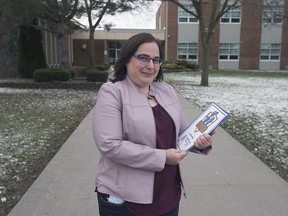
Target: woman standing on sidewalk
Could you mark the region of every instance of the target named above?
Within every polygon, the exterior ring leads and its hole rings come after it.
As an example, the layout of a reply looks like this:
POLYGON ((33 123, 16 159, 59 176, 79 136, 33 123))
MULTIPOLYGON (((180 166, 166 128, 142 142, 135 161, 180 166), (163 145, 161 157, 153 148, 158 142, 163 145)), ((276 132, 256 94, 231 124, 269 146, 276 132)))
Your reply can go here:
MULTIPOLYGON (((93 117, 93 133, 96 144, 101 154, 98 171, 96 177, 96 187, 100 216, 133 216, 156 216, 160 215, 173 216, 178 215, 181 192, 181 180, 178 163, 189 154, 176 149, 176 141, 179 134, 187 125, 175 91, 171 86, 163 82, 163 72, 161 66, 163 62, 163 53, 158 40, 148 33, 141 33, 131 37, 124 45, 115 64, 115 70, 114 79, 110 82, 103 84, 99 91, 93 117)), ((195 145, 197 149, 211 148, 211 136, 205 134, 196 140, 195 145)))

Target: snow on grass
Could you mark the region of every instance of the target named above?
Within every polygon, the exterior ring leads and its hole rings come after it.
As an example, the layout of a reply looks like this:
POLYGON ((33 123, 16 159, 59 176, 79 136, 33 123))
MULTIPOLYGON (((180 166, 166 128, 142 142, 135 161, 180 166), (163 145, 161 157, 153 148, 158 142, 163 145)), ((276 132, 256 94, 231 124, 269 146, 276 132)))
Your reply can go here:
POLYGON ((192 77, 190 73, 166 73, 165 80, 172 84, 178 92, 186 98, 190 100, 196 105, 202 109, 206 108, 212 101, 214 101, 232 114, 231 118, 223 126, 227 131, 286 180, 288 181, 288 88, 288 79, 284 77, 280 78, 264 77, 253 77, 209 76, 209 87, 205 87, 199 86, 201 76, 192 77))
MULTIPOLYGON (((17 185, 28 178, 35 178, 34 173, 39 169, 36 161, 43 160, 48 161, 51 156, 51 149, 57 150, 71 133, 79 122, 95 103, 97 91, 64 90, 54 89, 47 90, 0 88, 0 176, 0 214, 3 206, 11 206, 11 200, 20 198, 8 195, 20 189, 17 185)), ((200 87, 200 76, 193 77, 190 73, 164 73, 165 80, 172 84, 178 92, 202 109, 206 108, 213 100, 232 114, 231 118, 223 125, 224 129, 233 136, 280 175, 288 181, 288 78, 254 77, 209 76, 209 87, 200 87)))
MULTIPOLYGON (((33 180, 51 158, 87 113, 91 110, 95 103, 96 99, 97 91, 93 91, 60 89, 22 89, 0 88, 0 102, 1 100, 0 112, 0 204, 8 203, 17 201, 19 194, 11 196, 9 195, 22 189, 22 185, 27 181, 33 180)), ((5 209, 1 207, 0 213, 5 209)))

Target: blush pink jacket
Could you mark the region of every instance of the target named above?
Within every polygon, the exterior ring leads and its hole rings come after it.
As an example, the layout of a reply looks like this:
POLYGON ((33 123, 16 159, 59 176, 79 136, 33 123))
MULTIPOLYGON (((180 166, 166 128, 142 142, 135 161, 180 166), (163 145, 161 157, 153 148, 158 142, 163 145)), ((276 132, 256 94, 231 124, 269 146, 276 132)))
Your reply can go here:
MULTIPOLYGON (((155 172, 159 172, 163 170, 166 159, 166 150, 156 149, 156 130, 153 112, 148 102, 147 97, 127 76, 125 80, 114 83, 111 82, 103 84, 98 93, 97 102, 94 108, 93 119, 93 135, 97 146, 101 154, 99 165, 96 176, 96 186, 98 191, 103 193, 110 194, 131 202, 146 204, 152 203, 153 199, 154 176, 155 172)), ((171 86, 164 82, 153 82, 150 86, 150 92, 171 117, 175 125, 176 135, 186 128, 187 124, 175 91, 171 86)))

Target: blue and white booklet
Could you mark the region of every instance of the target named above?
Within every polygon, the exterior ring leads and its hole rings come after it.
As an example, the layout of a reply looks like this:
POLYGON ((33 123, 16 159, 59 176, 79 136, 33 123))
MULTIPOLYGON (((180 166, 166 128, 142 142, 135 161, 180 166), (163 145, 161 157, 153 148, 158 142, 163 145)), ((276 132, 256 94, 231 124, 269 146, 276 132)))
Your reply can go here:
POLYGON ((202 112, 179 136, 177 142, 177 148, 184 151, 187 151, 193 147, 194 145, 195 140, 201 135, 205 133, 209 134, 213 131, 220 125, 224 123, 230 116, 231 115, 215 103, 214 102, 209 105, 207 109, 202 112))

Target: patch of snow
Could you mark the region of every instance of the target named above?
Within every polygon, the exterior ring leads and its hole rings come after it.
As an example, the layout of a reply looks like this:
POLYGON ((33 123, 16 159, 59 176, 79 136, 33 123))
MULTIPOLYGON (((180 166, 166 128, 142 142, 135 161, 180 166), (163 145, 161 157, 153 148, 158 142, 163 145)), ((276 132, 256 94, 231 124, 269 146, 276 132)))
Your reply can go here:
MULTIPOLYGON (((190 100, 196 105, 202 109, 206 108, 211 102, 215 102, 233 115, 234 119, 244 119, 244 124, 250 126, 253 130, 253 134, 249 127, 246 131, 236 131, 241 136, 250 138, 255 141, 254 153, 261 154, 262 158, 272 161, 278 161, 278 165, 284 168, 288 166, 288 158, 287 154, 288 150, 288 78, 248 77, 209 77, 209 87, 205 87, 199 86, 201 77, 199 76, 194 77, 185 73, 165 73, 164 77, 181 95, 190 100), (277 160, 275 157, 277 154, 277 160)), ((233 128, 233 121, 231 123, 233 128)))
MULTIPOLYGON (((0 185, 6 185, 2 182, 21 181, 21 174, 28 171, 30 162, 39 157, 50 147, 51 142, 51 137, 56 136, 61 136, 62 132, 69 126, 65 125, 60 125, 76 118, 72 118, 78 110, 87 109, 91 109, 95 103, 96 99, 97 91, 93 91, 62 89, 26 89, 0 88, 0 98, 1 102, 0 111, 0 117, 1 121, 0 126, 0 185)), ((6 191, 5 186, 0 186, 0 194, 5 195, 6 191)), ((2 196, 1 202, 6 202, 6 197, 2 196)))

